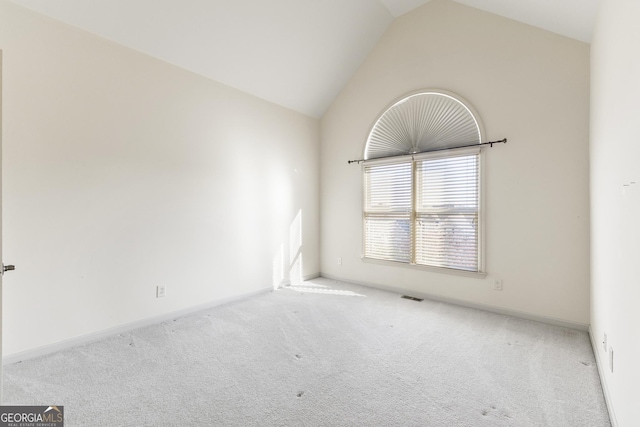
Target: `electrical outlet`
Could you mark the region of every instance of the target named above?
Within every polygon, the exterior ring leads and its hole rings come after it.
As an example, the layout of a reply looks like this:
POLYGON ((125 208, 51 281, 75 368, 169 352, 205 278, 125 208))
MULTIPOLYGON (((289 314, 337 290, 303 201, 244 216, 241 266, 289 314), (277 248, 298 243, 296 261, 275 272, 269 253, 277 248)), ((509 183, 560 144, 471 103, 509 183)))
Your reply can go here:
POLYGON ((610 369, 613 374, 614 371, 614 350, 615 349, 611 348, 609 350, 609 361, 610 369))
POLYGON ((337 258, 337 263, 338 265, 342 265, 342 258, 340 257, 337 258))
POLYGON ((156 292, 156 296, 157 298, 161 298, 166 296, 166 287, 163 285, 158 285, 157 288, 156 292))
POLYGON ((501 279, 495 279, 494 281, 494 285, 493 289, 497 291, 503 291, 503 280, 501 279))
POLYGON ((604 334, 603 343, 602 341, 604 351, 607 352, 607 335, 605 332, 604 334))

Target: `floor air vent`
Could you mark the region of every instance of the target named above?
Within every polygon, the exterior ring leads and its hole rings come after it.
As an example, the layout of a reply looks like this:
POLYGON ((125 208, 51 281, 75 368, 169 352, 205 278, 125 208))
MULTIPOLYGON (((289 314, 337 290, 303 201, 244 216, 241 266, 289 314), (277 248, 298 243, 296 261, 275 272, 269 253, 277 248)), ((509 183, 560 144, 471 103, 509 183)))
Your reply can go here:
POLYGON ((401 298, 410 300, 414 301, 421 302, 425 299, 421 298, 419 298, 406 295, 402 295, 401 298))

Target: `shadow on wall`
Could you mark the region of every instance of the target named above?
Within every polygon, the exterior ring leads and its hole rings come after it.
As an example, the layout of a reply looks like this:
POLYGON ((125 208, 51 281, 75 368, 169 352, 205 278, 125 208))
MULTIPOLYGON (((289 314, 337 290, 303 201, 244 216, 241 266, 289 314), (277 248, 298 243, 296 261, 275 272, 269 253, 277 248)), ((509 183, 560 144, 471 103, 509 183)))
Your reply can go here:
POLYGON ((302 210, 299 210, 289 227, 289 232, 288 239, 288 250, 287 252, 284 241, 278 248, 273 258, 273 277, 272 282, 274 290, 282 286, 293 284, 298 285, 304 281, 303 276, 302 230, 302 210), (288 257, 284 256, 288 251, 288 257))

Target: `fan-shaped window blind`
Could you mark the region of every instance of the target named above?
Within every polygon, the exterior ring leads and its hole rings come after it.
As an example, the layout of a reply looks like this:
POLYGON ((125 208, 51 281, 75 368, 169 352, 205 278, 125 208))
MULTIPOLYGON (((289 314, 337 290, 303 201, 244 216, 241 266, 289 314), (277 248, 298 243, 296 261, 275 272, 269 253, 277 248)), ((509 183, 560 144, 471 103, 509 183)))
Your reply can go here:
POLYGON ((470 107, 452 95, 435 92, 426 92, 407 97, 384 112, 372 129, 366 146, 364 172, 364 258, 375 259, 445 269, 478 273, 482 271, 481 240, 480 147, 443 151, 445 149, 472 146, 482 143, 481 127, 470 107))
POLYGON ((480 124, 474 115, 470 106, 458 97, 448 93, 433 91, 427 91, 408 96, 387 109, 380 117, 372 128, 367 141, 364 158, 367 160, 379 158, 412 154, 458 147, 481 143, 482 137, 480 124))

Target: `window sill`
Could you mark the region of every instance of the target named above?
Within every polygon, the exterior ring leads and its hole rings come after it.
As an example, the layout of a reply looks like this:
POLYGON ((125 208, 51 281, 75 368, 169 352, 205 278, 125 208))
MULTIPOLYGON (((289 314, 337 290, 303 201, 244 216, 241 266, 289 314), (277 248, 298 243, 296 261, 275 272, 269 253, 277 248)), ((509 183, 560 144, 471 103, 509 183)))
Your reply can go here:
POLYGON ((486 272, 476 272, 460 270, 438 267, 419 265, 400 262, 361 257, 361 260, 366 263, 369 263, 394 267, 406 268, 431 272, 436 273, 481 279, 486 278, 487 274, 486 272))

